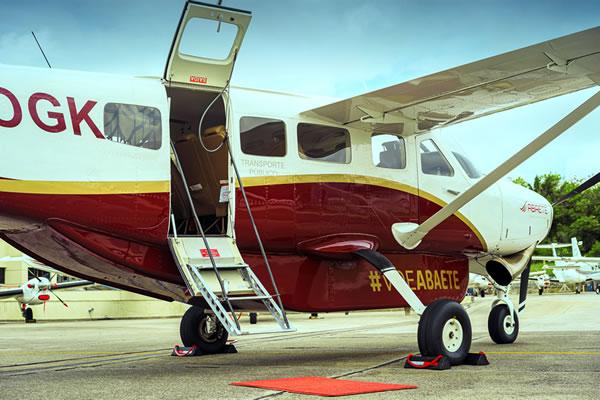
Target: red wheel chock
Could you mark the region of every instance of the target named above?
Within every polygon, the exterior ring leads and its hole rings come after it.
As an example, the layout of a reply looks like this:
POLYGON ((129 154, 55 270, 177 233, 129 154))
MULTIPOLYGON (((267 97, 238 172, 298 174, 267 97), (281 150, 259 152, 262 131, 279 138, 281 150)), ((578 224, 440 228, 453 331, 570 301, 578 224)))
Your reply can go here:
MULTIPOLYGON (((184 357, 199 356, 208 355, 208 353, 204 353, 199 349, 195 345, 190 347, 175 345, 172 351, 171 356, 184 357)), ((237 353, 237 350, 233 344, 229 343, 230 344, 226 344, 220 354, 230 354, 237 353)))
POLYGON ((443 370, 450 369, 451 367, 450 361, 447 358, 440 355, 436 357, 426 356, 421 356, 409 354, 404 365, 404 368, 422 369, 443 370))
MULTIPOLYGON (((435 357, 427 356, 423 356, 410 354, 406 359, 404 366, 404 368, 439 370, 446 370, 451 368, 451 364, 448 358, 441 355, 435 357)), ((489 362, 484 352, 478 353, 469 353, 461 365, 472 365, 476 366, 485 365, 489 365, 489 362)))

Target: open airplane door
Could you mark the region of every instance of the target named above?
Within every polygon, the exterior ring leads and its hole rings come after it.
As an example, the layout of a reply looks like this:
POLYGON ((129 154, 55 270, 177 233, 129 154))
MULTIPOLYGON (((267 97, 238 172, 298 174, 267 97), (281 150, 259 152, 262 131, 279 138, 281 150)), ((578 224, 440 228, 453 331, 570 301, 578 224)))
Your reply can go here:
POLYGON ((251 19, 251 12, 197 2, 187 1, 173 41, 163 78, 172 86, 196 87, 203 90, 220 90, 226 86, 230 78, 238 52, 251 19))

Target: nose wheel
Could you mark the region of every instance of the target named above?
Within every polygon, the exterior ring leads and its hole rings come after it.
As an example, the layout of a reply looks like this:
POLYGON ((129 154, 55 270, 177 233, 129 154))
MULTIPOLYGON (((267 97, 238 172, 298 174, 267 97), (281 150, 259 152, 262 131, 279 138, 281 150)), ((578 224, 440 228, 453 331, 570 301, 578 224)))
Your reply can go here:
POLYGON ((223 352, 228 338, 228 332, 214 314, 205 313, 203 308, 194 306, 188 309, 183 316, 180 325, 180 334, 183 344, 187 347, 196 346, 201 352, 213 354, 223 352))
POLYGON ((472 336, 471 326, 469 318, 463 307, 457 302, 444 299, 436 301, 428 306, 423 313, 419 322, 418 333, 418 343, 420 351, 423 356, 435 356, 442 355, 448 358, 453 365, 461 364, 467 356, 470 349, 472 336))
POLYGON ((516 312, 511 316, 508 306, 504 304, 498 304, 492 308, 488 318, 488 329, 490 336, 495 343, 500 344, 506 344, 513 343, 517 338, 519 331, 519 323, 518 316, 516 312))

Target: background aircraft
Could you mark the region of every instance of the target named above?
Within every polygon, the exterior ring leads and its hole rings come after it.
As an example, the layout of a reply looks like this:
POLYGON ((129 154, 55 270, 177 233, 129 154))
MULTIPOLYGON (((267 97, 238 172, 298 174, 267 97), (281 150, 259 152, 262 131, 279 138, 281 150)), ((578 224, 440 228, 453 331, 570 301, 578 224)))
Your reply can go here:
MULTIPOLYGON (((17 288, 4 288, 0 289, 0 299, 13 297, 18 303, 26 322, 34 322, 32 306, 43 304, 50 300, 52 294, 66 307, 69 306, 53 291, 63 289, 86 286, 94 284, 93 282, 86 280, 80 280, 57 283, 52 283, 52 279, 36 276, 17 288)), ((44 265, 27 256, 21 257, 6 257, 0 258, 0 262, 13 261, 24 261, 29 267, 56 274, 58 272, 44 265)))
POLYGON ((490 281, 484 276, 477 274, 473 273, 469 273, 469 288, 474 289, 474 295, 478 294, 482 297, 485 297, 486 292, 492 285, 490 281))
MULTIPOLYGON (((543 277, 548 279, 552 282, 559 282, 565 284, 574 284, 576 288, 575 292, 579 294, 581 291, 581 286, 587 282, 591 282, 600 281, 600 258, 594 257, 583 257, 579 247, 580 242, 577 241, 576 237, 572 237, 571 244, 559 244, 555 243, 544 245, 538 245, 537 248, 541 248, 552 249, 552 257, 540 256, 533 256, 532 261, 549 261, 555 263, 552 265, 544 265, 544 270, 551 270, 555 277, 553 279, 544 274, 543 277), (572 250, 572 256, 559 256, 556 249, 570 247, 572 250)), ((600 294, 600 284, 595 285, 596 293, 600 294)))

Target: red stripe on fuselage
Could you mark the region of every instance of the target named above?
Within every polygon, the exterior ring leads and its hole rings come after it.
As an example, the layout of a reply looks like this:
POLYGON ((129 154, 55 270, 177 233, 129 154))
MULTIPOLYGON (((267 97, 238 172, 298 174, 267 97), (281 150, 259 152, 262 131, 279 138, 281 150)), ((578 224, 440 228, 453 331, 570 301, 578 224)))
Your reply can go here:
POLYGON ((99 231, 108 233, 113 236, 135 241, 164 245, 167 237, 169 220, 169 205, 170 197, 169 193, 117 194, 87 195, 34 194, 0 192, 0 215, 5 214, 29 219, 45 221, 49 219, 57 219, 85 227, 91 231, 99 231))
MULTIPOLYGON (((416 222, 422 221, 441 209, 440 205, 411 193, 375 185, 352 183, 331 183, 304 183, 254 186, 246 188, 252 211, 262 238, 270 252, 297 252, 297 243, 323 236, 344 233, 356 233, 373 235, 379 238, 381 251, 407 253, 394 239, 391 232, 391 225, 398 222, 416 222)), ((437 227, 425 238, 418 248, 420 252, 461 256, 465 250, 479 251, 484 248, 475 233, 459 217, 453 216, 437 227)), ((242 197, 238 189, 236 213, 236 229, 238 244, 242 249, 257 251, 256 241, 242 197)))

